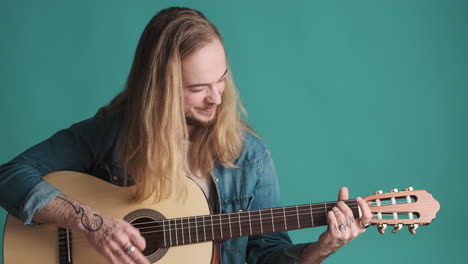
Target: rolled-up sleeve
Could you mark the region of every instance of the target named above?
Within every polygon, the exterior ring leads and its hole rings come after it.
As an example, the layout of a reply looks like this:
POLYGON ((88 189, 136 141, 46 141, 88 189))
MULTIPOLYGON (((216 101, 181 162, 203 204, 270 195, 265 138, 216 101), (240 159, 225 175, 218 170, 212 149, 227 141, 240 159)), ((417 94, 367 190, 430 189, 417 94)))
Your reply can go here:
POLYGON ((68 128, 58 132, 48 139, 38 144, 27 150, 9 162, 0 166, 0 205, 4 208, 11 214, 21 219, 27 225, 35 224, 32 220, 35 213, 40 210, 50 201, 62 193, 61 191, 44 181, 42 177, 47 174, 55 171, 68 170, 83 172, 87 172, 92 164, 95 149, 98 144, 96 140, 101 132, 98 126, 102 121, 102 113, 98 112, 94 117, 75 124, 68 128))

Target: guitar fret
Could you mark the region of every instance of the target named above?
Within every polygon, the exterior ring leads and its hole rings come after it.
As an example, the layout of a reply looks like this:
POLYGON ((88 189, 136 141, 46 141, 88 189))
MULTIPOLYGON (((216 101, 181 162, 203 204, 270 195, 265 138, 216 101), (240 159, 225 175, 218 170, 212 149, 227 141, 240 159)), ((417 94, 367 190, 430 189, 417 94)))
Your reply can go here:
POLYGON ((163 230, 164 242, 164 246, 167 247, 166 238, 165 221, 166 222, 165 220, 161 221, 163 222, 163 230))
POLYGON ((66 229, 67 239, 67 251, 68 255, 67 253, 69 263, 73 263, 71 261, 71 251, 70 253, 71 247, 71 240, 70 236, 71 234, 69 229, 66 229))
POLYGON ((179 245, 179 238, 177 236, 177 219, 178 218, 174 219, 174 227, 176 231, 176 245, 179 245))
POLYGON ((314 221, 312 208, 312 204, 309 204, 311 218, 312 228, 314 225, 314 221))
POLYGON ((214 232, 214 228, 213 215, 210 215, 211 219, 211 223, 212 235, 213 240, 215 236, 214 232))
POLYGON ((285 230, 288 230, 287 225, 286 218, 285 207, 281 208, 283 209, 283 213, 284 219, 285 230))
POLYGON ((198 222, 197 224, 198 220, 197 222, 197 217, 195 217, 195 221, 196 233, 196 238, 197 244, 199 242, 198 231, 198 222))
POLYGON ((206 227, 205 222, 205 218, 203 215, 202 220, 203 218, 203 223, 204 237, 204 241, 207 241, 206 236, 206 227))
POLYGON ((324 202, 325 212, 325 217, 327 224, 328 222, 328 218, 326 217, 328 213, 327 204, 328 203, 324 202))
POLYGON ((228 219, 230 232, 230 237, 232 237, 232 228, 231 223, 230 214, 226 214, 228 215, 228 219))
POLYGON ((273 232, 275 232, 274 218, 273 209, 273 208, 270 209, 271 215, 272 224, 273 232))
POLYGON ((182 242, 181 245, 184 245, 185 243, 185 238, 186 232, 185 234, 186 230, 184 228, 183 222, 183 218, 179 218, 180 222, 180 228, 179 232, 181 237, 182 242))
POLYGON ((242 232, 241 221, 240 210, 238 213, 238 218, 239 228, 239 232, 240 236, 242 236, 242 232))
POLYGON ((264 233, 263 230, 262 218, 261 211, 263 210, 259 210, 260 221, 261 231, 262 235, 264 233))
POLYGON ((221 217, 221 213, 219 216, 219 221, 220 225, 219 223, 221 234, 221 239, 223 239, 223 231, 221 217))
MULTIPOLYGON (((215 222, 217 221, 213 221, 213 226, 215 234, 214 236, 217 238, 218 241, 220 238, 220 231, 221 227, 220 224, 219 224, 215 222)), ((218 219, 216 218, 214 218, 214 220, 218 219)), ((214 216, 216 216, 215 214, 214 216)), ((219 219, 218 220, 219 222, 219 219)))
POLYGON ((299 213, 297 204, 295 207, 296 209, 296 213, 298 225, 298 228, 300 228, 299 213))
POLYGON ((188 231, 189 239, 189 243, 192 243, 191 232, 192 232, 191 228, 190 221, 191 218, 189 217, 187 218, 188 222, 188 231))
POLYGON ((249 222, 250 230, 250 235, 252 235, 252 225, 250 211, 248 211, 249 222))
POLYGON ((184 218, 179 218, 180 222, 180 232, 182 239, 182 245, 186 244, 185 243, 186 230, 184 226, 184 218))
POLYGON ((183 219, 181 218, 180 220, 181 224, 181 228, 182 238, 182 242, 183 240, 182 244, 185 244, 185 235, 183 231, 184 231, 183 223, 183 219))
POLYGON ((171 225, 171 221, 169 218, 169 230, 170 242, 170 246, 172 246, 172 234, 171 225))

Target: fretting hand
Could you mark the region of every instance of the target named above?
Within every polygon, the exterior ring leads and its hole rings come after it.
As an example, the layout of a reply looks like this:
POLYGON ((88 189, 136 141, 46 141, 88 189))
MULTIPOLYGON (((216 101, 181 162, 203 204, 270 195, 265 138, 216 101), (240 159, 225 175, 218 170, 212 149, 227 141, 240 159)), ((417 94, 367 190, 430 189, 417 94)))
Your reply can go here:
POLYGON ((301 256, 301 263, 305 264, 314 263, 320 263, 323 259, 337 251, 341 247, 351 241, 358 236, 366 231, 366 227, 369 225, 372 215, 368 206, 362 198, 358 197, 356 200, 359 206, 361 212, 361 216, 359 219, 355 219, 352 211, 344 201, 349 199, 349 192, 346 187, 342 187, 339 192, 338 198, 339 202, 327 213, 328 229, 322 234, 317 242, 311 244, 305 248, 301 256))

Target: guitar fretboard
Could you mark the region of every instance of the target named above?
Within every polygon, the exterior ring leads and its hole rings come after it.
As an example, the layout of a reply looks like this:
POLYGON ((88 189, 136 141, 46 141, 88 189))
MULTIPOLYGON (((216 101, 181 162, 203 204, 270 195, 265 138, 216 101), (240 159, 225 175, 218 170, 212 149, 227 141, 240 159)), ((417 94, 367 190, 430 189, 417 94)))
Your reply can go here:
MULTIPOLYGON (((327 212, 336 205, 336 201, 332 202, 282 207, 250 211, 242 211, 230 213, 169 219, 152 223, 147 223, 147 227, 143 227, 149 232, 153 232, 154 243, 158 243, 160 247, 166 247, 210 241, 219 241, 239 237, 293 230, 318 226, 322 226, 327 224, 327 212)), ((352 209, 355 219, 359 216, 358 206, 355 200, 344 201, 352 209)))

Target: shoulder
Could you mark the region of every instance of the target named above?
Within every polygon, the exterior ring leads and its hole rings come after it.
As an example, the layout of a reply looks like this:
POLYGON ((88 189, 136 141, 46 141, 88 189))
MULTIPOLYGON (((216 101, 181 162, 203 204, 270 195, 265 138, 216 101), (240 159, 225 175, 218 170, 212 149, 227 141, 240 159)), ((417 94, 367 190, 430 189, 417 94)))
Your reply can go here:
POLYGON ((76 123, 72 124, 69 128, 61 130, 57 134, 69 142, 75 144, 80 144, 91 150, 94 155, 100 155, 99 153, 107 152, 116 142, 120 133, 123 118, 121 111, 115 110, 110 110, 103 108, 101 108, 91 117, 76 123))
POLYGON ((237 166, 250 165, 258 165, 264 162, 265 159, 270 157, 270 151, 266 145, 258 136, 247 130, 244 133, 244 141, 241 155, 240 156, 235 163, 237 166))
POLYGON ((117 109, 111 109, 102 108, 97 111, 95 115, 72 125, 71 128, 80 132, 91 132, 95 133, 100 134, 100 132, 107 134, 111 131, 117 130, 120 128, 123 118, 122 111, 117 109))
POLYGON ((91 122, 98 124, 108 125, 112 124, 116 125, 121 123, 123 119, 123 110, 114 108, 115 109, 105 108, 104 107, 99 109, 95 115, 89 119, 87 119, 91 122))

